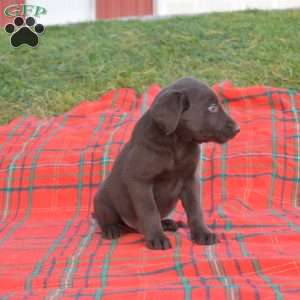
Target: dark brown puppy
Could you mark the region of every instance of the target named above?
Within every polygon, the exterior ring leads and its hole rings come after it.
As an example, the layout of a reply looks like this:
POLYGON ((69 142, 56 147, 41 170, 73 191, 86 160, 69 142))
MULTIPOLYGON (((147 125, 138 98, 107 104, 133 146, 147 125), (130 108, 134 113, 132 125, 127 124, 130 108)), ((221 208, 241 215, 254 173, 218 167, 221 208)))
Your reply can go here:
POLYGON ((183 78, 165 88, 157 95, 153 104, 137 123, 134 129, 130 140, 124 147, 116 160, 111 173, 101 185, 94 198, 95 217, 102 230, 103 238, 112 239, 117 238, 129 228, 139 231, 144 235, 148 247, 152 249, 167 249, 171 247, 171 243, 163 230, 176 230, 179 225, 169 219, 164 219, 172 210, 180 197, 186 212, 192 240, 198 244, 215 244, 218 240, 215 233, 210 232, 205 223, 198 193, 199 188, 195 178, 195 173, 199 157, 199 148, 198 144, 211 141, 219 143, 225 143, 239 132, 239 127, 229 115, 225 112, 216 95, 208 86, 192 78, 183 78))

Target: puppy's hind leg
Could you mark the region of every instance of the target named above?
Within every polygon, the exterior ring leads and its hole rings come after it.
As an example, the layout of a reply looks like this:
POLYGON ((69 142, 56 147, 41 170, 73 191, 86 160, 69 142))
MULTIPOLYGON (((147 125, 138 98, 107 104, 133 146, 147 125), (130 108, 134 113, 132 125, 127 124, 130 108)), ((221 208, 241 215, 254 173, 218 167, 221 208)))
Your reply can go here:
POLYGON ((112 208, 103 201, 99 200, 96 196, 94 203, 95 203, 95 212, 91 214, 96 220, 102 232, 102 237, 105 239, 115 239, 119 238, 124 230, 123 222, 122 221, 114 209, 112 208))

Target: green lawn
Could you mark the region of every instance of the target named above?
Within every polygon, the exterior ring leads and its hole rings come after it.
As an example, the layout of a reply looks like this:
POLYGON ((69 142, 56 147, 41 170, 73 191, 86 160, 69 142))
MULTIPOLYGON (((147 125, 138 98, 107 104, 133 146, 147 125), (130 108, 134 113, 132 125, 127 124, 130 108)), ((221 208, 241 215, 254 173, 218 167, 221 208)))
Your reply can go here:
POLYGON ((300 90, 300 11, 263 12, 251 11, 250 12, 217 14, 188 17, 181 17, 152 21, 116 21, 88 23, 59 27, 47 27, 39 47, 35 49, 23 46, 19 49, 10 48, 8 35, 1 29, 0 34, 0 123, 2 124, 22 114, 32 114, 42 117, 60 113, 68 110, 83 99, 93 99, 110 89, 120 87, 134 87, 140 94, 149 84, 156 83, 164 85, 182 76, 191 75, 210 83, 227 79, 232 80, 235 85, 242 86, 258 84, 286 87, 300 90))

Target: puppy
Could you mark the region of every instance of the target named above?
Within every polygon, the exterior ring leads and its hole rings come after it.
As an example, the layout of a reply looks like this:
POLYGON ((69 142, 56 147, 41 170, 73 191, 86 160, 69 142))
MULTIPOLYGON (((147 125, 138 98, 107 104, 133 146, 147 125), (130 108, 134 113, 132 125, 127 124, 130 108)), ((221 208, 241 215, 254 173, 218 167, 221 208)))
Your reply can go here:
POLYGON ((175 207, 179 198, 181 200, 186 213, 192 240, 198 244, 210 245, 219 242, 216 234, 210 231, 205 224, 199 197, 199 187, 195 176, 199 155, 199 144, 207 142, 214 142, 222 144, 234 137, 240 130, 238 125, 224 110, 217 96, 207 85, 192 78, 183 78, 160 91, 149 110, 145 113, 137 123, 134 129, 130 140, 123 148, 116 160, 110 174, 99 188, 94 198, 94 215, 102 231, 103 239, 114 239, 119 238, 121 234, 133 229, 143 234, 145 238, 146 246, 151 249, 171 249, 171 243, 163 230, 170 230, 174 231, 183 224, 178 224, 170 219, 164 219, 175 207))

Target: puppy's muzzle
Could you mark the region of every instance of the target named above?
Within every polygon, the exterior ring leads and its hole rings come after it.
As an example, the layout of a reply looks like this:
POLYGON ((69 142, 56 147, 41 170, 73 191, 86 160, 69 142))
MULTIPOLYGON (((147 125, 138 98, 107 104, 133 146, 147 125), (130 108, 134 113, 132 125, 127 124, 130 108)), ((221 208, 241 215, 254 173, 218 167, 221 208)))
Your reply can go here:
POLYGON ((238 124, 234 122, 230 121, 228 123, 227 121, 225 128, 225 132, 228 133, 229 136, 233 137, 239 133, 240 132, 240 128, 238 124))
POLYGON ((237 124, 233 121, 228 121, 224 127, 219 133, 218 135, 217 142, 222 143, 222 144, 226 142, 234 137, 240 132, 240 128, 238 124, 237 124))

